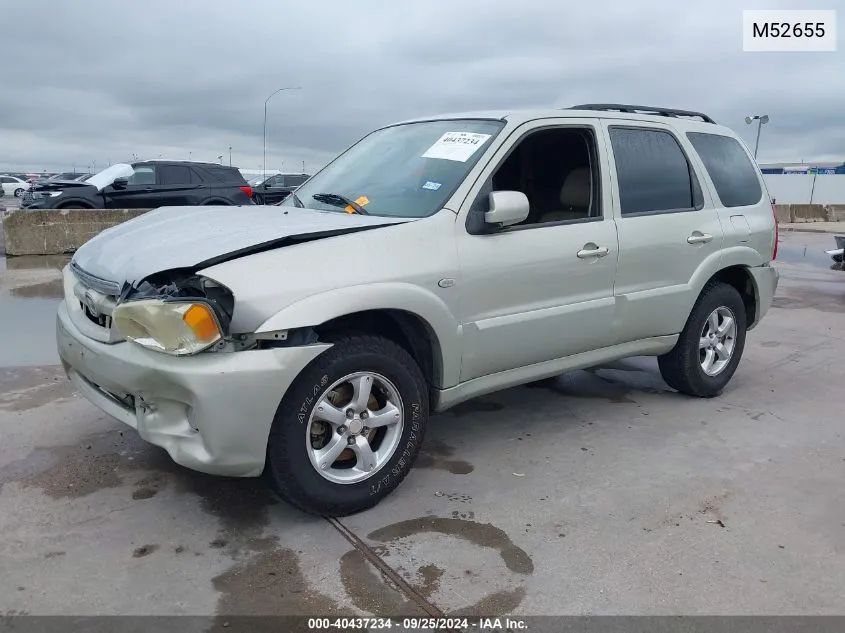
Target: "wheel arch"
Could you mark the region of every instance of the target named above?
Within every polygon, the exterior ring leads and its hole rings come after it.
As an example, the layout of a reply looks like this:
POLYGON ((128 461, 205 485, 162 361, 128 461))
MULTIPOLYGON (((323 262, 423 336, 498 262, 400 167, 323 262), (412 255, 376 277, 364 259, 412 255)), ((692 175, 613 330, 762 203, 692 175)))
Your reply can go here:
POLYGON ((311 328, 320 336, 341 331, 376 334, 392 340, 407 350, 417 362, 431 386, 440 389, 457 384, 460 368, 461 349, 460 344, 460 325, 442 300, 422 288, 408 284, 389 283, 337 289, 305 298, 279 311, 256 329, 256 334, 301 328, 311 328))
POLYGON ((67 201, 64 201, 60 204, 54 208, 61 210, 76 209, 84 209, 91 210, 96 208, 88 202, 80 200, 71 200, 67 201))

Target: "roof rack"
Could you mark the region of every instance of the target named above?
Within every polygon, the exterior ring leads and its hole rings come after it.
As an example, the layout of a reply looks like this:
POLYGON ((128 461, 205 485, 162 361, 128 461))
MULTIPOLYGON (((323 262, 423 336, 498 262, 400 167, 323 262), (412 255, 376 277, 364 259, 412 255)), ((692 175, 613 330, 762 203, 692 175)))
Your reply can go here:
POLYGON ((581 104, 583 105, 572 106, 566 109, 579 110, 614 111, 636 114, 654 114, 669 117, 691 117, 700 118, 703 122, 715 124, 716 123, 712 118, 705 114, 699 112, 675 109, 658 107, 621 104, 581 104))

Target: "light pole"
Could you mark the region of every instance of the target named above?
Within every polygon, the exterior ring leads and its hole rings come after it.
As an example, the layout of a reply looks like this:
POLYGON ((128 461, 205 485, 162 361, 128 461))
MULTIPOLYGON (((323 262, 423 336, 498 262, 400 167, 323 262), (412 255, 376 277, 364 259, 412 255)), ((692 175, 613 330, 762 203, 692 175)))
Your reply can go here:
POLYGON ((266 133, 267 111, 267 105, 271 98, 280 92, 286 90, 297 90, 301 87, 284 87, 276 90, 265 99, 264 106, 263 142, 263 154, 262 173, 262 177, 266 179, 266 133))
POLYGON ((761 130, 762 125, 769 122, 769 115, 755 115, 753 116, 746 116, 745 119, 746 124, 751 124, 755 119, 758 123, 754 152, 754 157, 756 161, 758 149, 761 130))
POLYGON ((231 168, 232 164, 232 148, 233 147, 229 146, 229 165, 231 168))

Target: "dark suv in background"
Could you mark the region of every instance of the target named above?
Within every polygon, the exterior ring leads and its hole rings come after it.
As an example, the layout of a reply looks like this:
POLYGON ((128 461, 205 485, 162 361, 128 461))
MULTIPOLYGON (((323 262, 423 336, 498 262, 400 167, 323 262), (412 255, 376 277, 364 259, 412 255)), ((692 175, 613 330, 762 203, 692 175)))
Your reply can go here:
POLYGON ((286 198, 288 194, 297 188, 310 178, 310 175, 304 174, 277 174, 269 176, 265 179, 259 177, 250 181, 253 190, 256 203, 260 204, 271 205, 279 203, 286 198))
POLYGON ((37 182, 23 197, 21 207, 31 209, 70 209, 77 208, 100 209, 150 209, 165 206, 224 205, 252 205, 253 192, 237 168, 211 163, 155 160, 113 165, 83 181, 58 179, 37 182))

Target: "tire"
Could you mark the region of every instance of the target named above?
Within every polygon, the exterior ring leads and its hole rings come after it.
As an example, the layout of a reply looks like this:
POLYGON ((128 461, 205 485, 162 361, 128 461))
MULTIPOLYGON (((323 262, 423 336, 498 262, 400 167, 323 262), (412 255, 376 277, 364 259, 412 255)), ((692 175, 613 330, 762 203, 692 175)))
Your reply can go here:
POLYGON ((20 198, 22 197, 24 193, 24 189, 23 188, 19 188, 14 190, 14 196, 20 198))
POLYGON ((362 334, 341 336, 332 340, 333 346, 314 360, 303 370, 283 397, 276 413, 269 437, 264 475, 271 489, 284 500, 309 513, 333 517, 350 515, 373 507, 397 487, 410 470, 422 444, 429 413, 427 384, 421 371, 413 359, 402 347, 383 337, 362 334), (373 396, 366 403, 369 413, 383 415, 382 421, 399 420, 366 432, 365 418, 348 418, 344 413, 354 393, 350 382, 337 383, 351 376, 351 381, 371 379, 373 396), (371 474, 358 452, 362 442, 374 450, 374 469, 371 474), (335 446, 339 456, 316 456, 314 443, 319 450, 335 446), (318 410, 334 412, 334 422, 324 421, 318 410), (321 461, 330 465, 319 470, 317 463, 321 461), (350 436, 357 449, 348 448, 350 436), (388 405, 395 401, 393 410, 388 405))
POLYGON ((93 208, 82 203, 75 203, 71 202, 57 207, 58 209, 63 210, 73 210, 88 209, 93 208))
POLYGON ((705 287, 695 304, 675 346, 670 352, 657 358, 662 377, 669 386, 686 395, 707 398, 719 396, 736 371, 744 349, 747 327, 745 306, 739 292, 732 286, 719 282, 712 282, 705 287), (728 328, 723 337, 717 331, 715 341, 708 335, 713 328, 707 321, 715 314, 720 329, 726 326, 725 316, 734 318, 734 329, 728 328), (727 360, 712 346, 721 341, 723 353, 728 351, 727 360), (714 363, 710 367, 710 374, 704 367, 710 353, 714 363), (707 338, 711 340, 703 348, 707 338), (732 347, 727 345, 732 339, 732 347))

